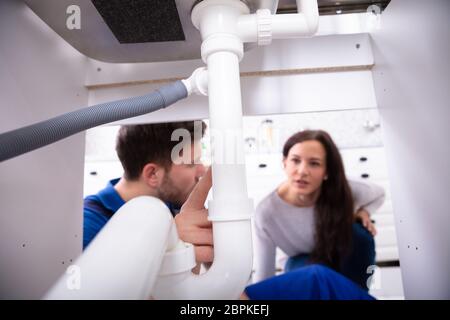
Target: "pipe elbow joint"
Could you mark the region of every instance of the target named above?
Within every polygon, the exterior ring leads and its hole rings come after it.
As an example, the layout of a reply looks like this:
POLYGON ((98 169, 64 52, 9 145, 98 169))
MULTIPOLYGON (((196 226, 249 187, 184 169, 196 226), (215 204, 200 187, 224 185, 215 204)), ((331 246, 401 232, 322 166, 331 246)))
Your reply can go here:
MULTIPOLYGON (((162 268, 158 279, 151 295, 156 299, 166 300, 170 299, 179 300, 207 300, 205 299, 221 300, 238 299, 246 286, 250 280, 252 268, 252 254, 251 223, 250 219, 242 221, 227 221, 213 222, 214 234, 214 248, 215 254, 214 261, 211 267, 208 271, 200 275, 196 275, 191 272, 192 264, 185 263, 183 268, 178 268, 178 271, 172 268, 173 272, 167 272, 168 268, 162 268), (233 234, 232 238, 229 234, 233 234)), ((173 256, 183 258, 183 254, 173 256)), ((175 265, 181 265, 178 261, 175 265)), ((163 265, 168 265, 163 262, 163 265)))
POLYGON ((198 95, 202 95, 207 96, 208 94, 208 72, 206 68, 204 67, 200 67, 195 70, 189 78, 181 80, 184 85, 185 86, 188 93, 188 95, 190 95, 194 93, 198 95))

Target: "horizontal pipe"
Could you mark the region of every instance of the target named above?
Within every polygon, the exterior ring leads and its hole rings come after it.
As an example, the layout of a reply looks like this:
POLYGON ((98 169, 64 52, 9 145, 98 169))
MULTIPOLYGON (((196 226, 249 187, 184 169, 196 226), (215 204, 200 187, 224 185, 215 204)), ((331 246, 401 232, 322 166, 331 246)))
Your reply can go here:
POLYGON ((147 196, 142 196, 130 200, 118 210, 93 240, 80 257, 74 262, 43 299, 148 299, 160 270, 163 257, 166 250, 174 248, 178 239, 173 218, 167 206, 159 199, 147 196))

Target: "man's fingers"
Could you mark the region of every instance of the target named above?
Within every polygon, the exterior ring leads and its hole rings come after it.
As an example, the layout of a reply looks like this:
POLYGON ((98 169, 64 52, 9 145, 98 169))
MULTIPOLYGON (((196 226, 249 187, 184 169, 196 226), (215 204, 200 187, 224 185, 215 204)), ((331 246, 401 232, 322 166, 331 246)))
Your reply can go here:
POLYGON ((208 220, 208 219, 201 215, 198 216, 200 217, 194 217, 192 214, 191 217, 191 223, 197 227, 202 228, 212 228, 212 222, 208 220))
POLYGON ((207 209, 202 209, 200 210, 196 210, 188 211, 184 210, 175 216, 175 221, 179 230, 185 229, 190 227, 194 227, 212 228, 212 222, 208 220, 208 213, 207 209))
POLYGON ((186 201, 182 207, 182 210, 191 209, 204 209, 204 204, 207 198, 210 189, 212 185, 212 178, 211 169, 210 167, 194 188, 186 201))
POLYGON ((189 217, 186 216, 186 218, 190 219, 191 224, 195 225, 199 227, 207 228, 211 228, 212 226, 212 222, 208 220, 208 213, 207 209, 201 209, 203 210, 198 210, 190 212, 189 213, 189 217))
POLYGON ((207 245, 212 246, 213 244, 213 237, 212 230, 207 228, 198 228, 189 232, 185 232, 181 234, 180 235, 180 239, 184 241, 192 244, 196 246, 201 245, 207 245))
POLYGON ((209 262, 212 262, 214 258, 213 248, 210 246, 196 246, 194 247, 196 260, 198 262, 206 263, 209 262))

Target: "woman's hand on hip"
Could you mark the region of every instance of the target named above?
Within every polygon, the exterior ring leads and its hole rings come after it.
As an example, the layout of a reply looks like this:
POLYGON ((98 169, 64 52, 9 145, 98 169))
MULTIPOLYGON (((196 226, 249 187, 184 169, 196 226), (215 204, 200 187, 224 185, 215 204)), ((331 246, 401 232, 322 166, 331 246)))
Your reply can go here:
POLYGON ((371 236, 376 236, 377 232, 377 231, 374 224, 371 219, 369 214, 366 210, 362 209, 360 209, 356 212, 355 216, 355 220, 357 221, 361 221, 362 225, 373 235, 371 236))

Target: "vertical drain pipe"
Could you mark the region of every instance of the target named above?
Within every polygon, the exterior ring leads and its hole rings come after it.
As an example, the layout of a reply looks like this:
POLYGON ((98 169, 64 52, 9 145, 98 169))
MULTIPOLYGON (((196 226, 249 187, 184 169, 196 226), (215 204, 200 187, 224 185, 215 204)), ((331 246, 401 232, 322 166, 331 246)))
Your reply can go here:
POLYGON ((250 14, 247 6, 239 0, 204 0, 195 6, 192 12, 192 21, 195 27, 200 30, 203 42, 201 48, 202 59, 207 65, 208 87, 212 156, 213 200, 209 202, 209 219, 213 224, 214 248, 214 261, 210 269, 202 275, 195 275, 190 272, 190 266, 182 263, 188 255, 192 253, 192 248, 185 248, 181 245, 166 253, 161 271, 152 294, 157 299, 237 299, 244 289, 250 278, 252 266, 252 246, 250 217, 253 211, 253 202, 248 198, 247 191, 242 133, 242 113, 239 64, 243 56, 243 42, 256 42, 260 45, 266 45, 271 43, 272 38, 288 38, 314 35, 318 26, 318 17, 317 0, 297 0, 298 14, 274 15, 267 9, 258 10, 255 14, 250 14))
POLYGON ((200 30, 203 41, 201 48, 202 59, 207 64, 208 74, 208 91, 210 127, 212 139, 212 176, 213 180, 212 189, 213 200, 208 203, 209 219, 213 224, 214 246, 214 263, 209 271, 214 277, 209 283, 218 283, 217 292, 225 294, 224 299, 237 299, 250 279, 252 268, 252 260, 251 215, 253 211, 253 201, 248 198, 244 154, 244 148, 242 118, 242 109, 239 64, 244 54, 243 43, 237 34, 236 28, 238 17, 249 13, 249 9, 245 4, 239 1, 215 1, 202 3, 195 7, 192 13, 192 20, 195 26, 200 30))
POLYGON ((208 65, 208 88, 212 157, 213 199, 208 203, 209 217, 213 224, 214 248, 214 261, 210 269, 204 274, 197 276, 188 273, 175 275, 160 276, 153 294, 156 299, 237 299, 240 295, 250 279, 252 267, 251 215, 253 211, 253 202, 247 197, 247 192, 242 131, 242 110, 240 85, 239 62, 243 56, 243 43, 236 33, 237 20, 240 15, 249 13, 248 7, 240 1, 218 0, 200 2, 193 10, 192 15, 193 24, 201 31, 203 41, 201 49, 203 61, 208 65))

